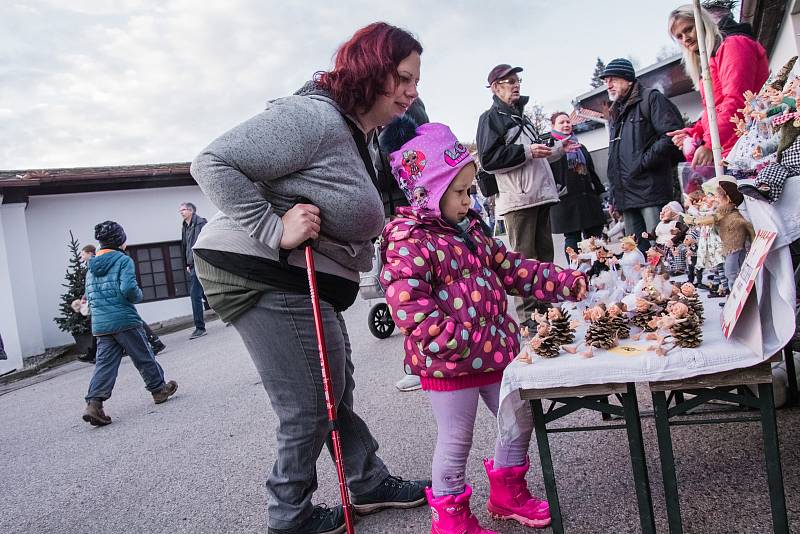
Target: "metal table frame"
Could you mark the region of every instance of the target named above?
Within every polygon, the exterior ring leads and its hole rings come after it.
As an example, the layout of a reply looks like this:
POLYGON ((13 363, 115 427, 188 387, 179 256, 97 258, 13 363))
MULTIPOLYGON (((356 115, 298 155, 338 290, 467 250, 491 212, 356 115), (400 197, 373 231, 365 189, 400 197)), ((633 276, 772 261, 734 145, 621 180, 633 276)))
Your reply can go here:
POLYGON ((789 532, 788 520, 785 499, 772 386, 771 364, 767 361, 750 368, 700 376, 682 380, 649 383, 652 397, 670 534, 683 534, 677 479, 670 427, 674 426, 744 422, 761 422, 773 526, 775 534, 789 532), (711 400, 720 400, 759 410, 760 417, 703 418, 674 419, 711 400), (758 385, 758 398, 754 394, 742 385, 758 385), (685 393, 695 397, 686 399, 685 393), (672 392, 667 399, 666 391, 672 392))
POLYGON ((552 529, 555 534, 562 534, 564 529, 548 436, 549 433, 625 429, 627 433, 635 488, 642 532, 646 534, 656 534, 655 523, 644 449, 637 397, 634 382, 625 384, 609 384, 547 389, 524 389, 520 391, 521 398, 530 402, 543 475, 552 521, 552 529), (586 409, 624 418, 625 424, 609 424, 597 426, 547 428, 547 424, 582 409, 586 409), (621 401, 621 406, 608 403, 608 395, 614 395, 621 401), (552 403, 545 414, 543 408, 542 399, 551 399, 552 403))

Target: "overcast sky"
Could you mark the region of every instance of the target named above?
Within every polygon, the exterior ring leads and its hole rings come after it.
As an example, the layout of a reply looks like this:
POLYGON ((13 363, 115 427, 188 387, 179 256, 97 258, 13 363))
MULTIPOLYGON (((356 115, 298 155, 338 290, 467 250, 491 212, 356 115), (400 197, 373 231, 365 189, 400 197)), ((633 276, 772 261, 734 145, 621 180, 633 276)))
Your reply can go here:
POLYGON ((335 49, 359 27, 380 20, 404 27, 417 35, 423 46, 420 92, 432 120, 449 124, 462 141, 473 141, 478 117, 490 104, 490 91, 485 88, 487 72, 499 62, 523 66, 523 91, 550 111, 568 109, 570 100, 588 90, 597 55, 606 60, 629 55, 646 68, 665 47, 673 46, 665 28, 669 11, 684 2, 672 0, 600 0, 414 1, 382 2, 353 0, 289 2, 269 0, 35 0, 27 1, 3 0, 0 11, 0 169, 28 169, 190 161, 212 138, 260 111, 267 100, 290 94, 316 71, 329 68, 335 49))

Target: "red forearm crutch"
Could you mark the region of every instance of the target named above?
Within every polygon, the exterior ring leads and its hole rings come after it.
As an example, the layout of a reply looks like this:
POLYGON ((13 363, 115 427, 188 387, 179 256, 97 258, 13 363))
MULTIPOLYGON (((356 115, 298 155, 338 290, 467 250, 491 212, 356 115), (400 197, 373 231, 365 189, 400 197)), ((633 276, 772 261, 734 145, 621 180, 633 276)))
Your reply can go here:
POLYGON ((323 322, 318 292, 312 246, 306 244, 305 249, 305 257, 317 339, 321 366, 323 387, 324 391, 333 449, 346 525, 347 534, 355 534, 352 513, 346 481, 340 437, 337 421, 337 411, 331 379, 325 340, 323 322))

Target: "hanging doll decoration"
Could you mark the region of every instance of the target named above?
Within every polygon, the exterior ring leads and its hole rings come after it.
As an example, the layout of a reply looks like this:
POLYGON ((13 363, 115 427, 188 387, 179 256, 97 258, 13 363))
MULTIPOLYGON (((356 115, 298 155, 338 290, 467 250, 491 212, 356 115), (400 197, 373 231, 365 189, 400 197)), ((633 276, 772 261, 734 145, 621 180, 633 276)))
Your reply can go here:
POLYGON ((770 202, 774 202, 781 196, 786 182, 790 177, 800 175, 800 142, 797 137, 800 132, 800 114, 797 109, 797 101, 800 94, 800 79, 795 76, 781 93, 777 91, 777 85, 785 81, 791 68, 797 58, 795 57, 783 68, 772 85, 776 90, 771 99, 773 107, 765 114, 771 117, 773 126, 778 132, 771 142, 759 147, 765 153, 775 152, 776 160, 760 169, 755 181, 756 191, 764 198, 770 202))
POLYGON ((771 118, 766 118, 766 113, 770 107, 769 96, 771 90, 769 85, 765 85, 757 95, 748 90, 744 93, 745 107, 739 110, 745 118, 741 119, 737 114, 730 119, 735 124, 736 132, 740 137, 724 161, 729 170, 733 171, 738 179, 748 178, 754 176, 759 168, 775 160, 774 155, 765 155, 760 151, 759 147, 769 142, 775 133, 771 118))

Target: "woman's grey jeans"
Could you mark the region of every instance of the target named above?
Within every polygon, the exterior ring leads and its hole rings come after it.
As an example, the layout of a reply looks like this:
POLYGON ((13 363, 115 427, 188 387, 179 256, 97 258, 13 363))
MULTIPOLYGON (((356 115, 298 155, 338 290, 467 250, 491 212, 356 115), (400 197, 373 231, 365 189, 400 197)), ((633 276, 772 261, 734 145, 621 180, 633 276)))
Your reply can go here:
MULTIPOLYGON (((233 322, 253 360, 279 422, 277 433, 277 457, 267 481, 269 526, 278 529, 296 527, 308 518, 313 510, 312 495, 317 488, 316 462, 325 443, 332 452, 329 436, 329 430, 318 348, 310 296, 269 289, 256 305, 233 322)), ((378 445, 364 422, 353 410, 354 379, 350 345, 344 319, 322 300, 321 305, 331 377, 338 409, 337 413, 347 479, 352 494, 357 495, 371 492, 389 475, 388 470, 376 453, 378 445)))

